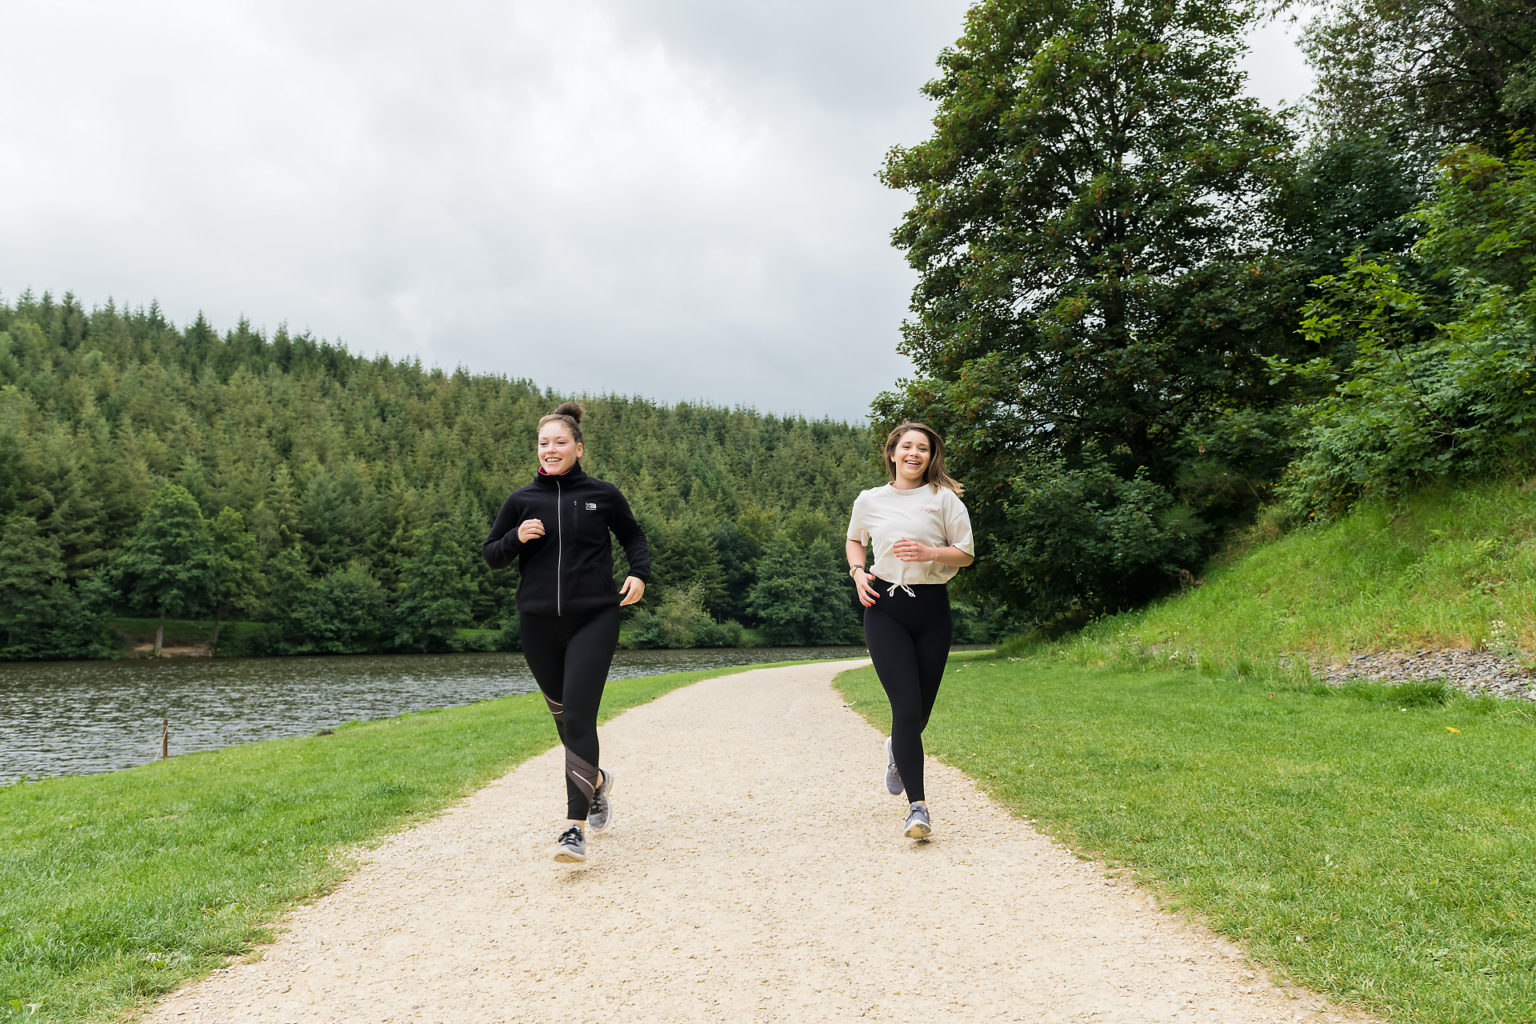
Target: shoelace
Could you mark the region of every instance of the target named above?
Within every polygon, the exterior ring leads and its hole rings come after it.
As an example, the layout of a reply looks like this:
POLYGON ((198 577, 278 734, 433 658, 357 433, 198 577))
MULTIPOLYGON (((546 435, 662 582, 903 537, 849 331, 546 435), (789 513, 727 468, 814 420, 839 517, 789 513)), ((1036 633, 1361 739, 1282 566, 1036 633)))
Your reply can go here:
POLYGON ((578 826, 571 826, 561 834, 559 842, 562 846, 568 843, 577 844, 582 841, 582 835, 578 826))
POLYGON ((905 591, 908 597, 915 598, 915 593, 908 585, 897 583, 892 583, 888 591, 888 596, 893 597, 896 590, 899 588, 905 591))

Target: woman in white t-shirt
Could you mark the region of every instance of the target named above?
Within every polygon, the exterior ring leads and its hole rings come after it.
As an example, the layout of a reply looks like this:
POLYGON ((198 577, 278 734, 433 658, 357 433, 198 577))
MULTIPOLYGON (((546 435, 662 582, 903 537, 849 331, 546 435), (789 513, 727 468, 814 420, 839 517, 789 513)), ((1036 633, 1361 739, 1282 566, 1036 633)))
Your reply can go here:
POLYGON ((892 478, 889 484, 861 492, 854 504, 845 547, 864 615, 865 640, 892 710, 892 735, 886 742, 886 787, 892 795, 906 792, 909 806, 904 835, 925 840, 933 832, 923 786, 923 749, 921 735, 931 715, 944 670, 953 632, 946 583, 974 558, 974 541, 967 511, 959 496, 964 488, 945 471, 943 441, 929 426, 906 421, 893 429, 884 446, 885 468, 892 478), (866 549, 872 547, 874 560, 870 570, 865 570, 866 549))

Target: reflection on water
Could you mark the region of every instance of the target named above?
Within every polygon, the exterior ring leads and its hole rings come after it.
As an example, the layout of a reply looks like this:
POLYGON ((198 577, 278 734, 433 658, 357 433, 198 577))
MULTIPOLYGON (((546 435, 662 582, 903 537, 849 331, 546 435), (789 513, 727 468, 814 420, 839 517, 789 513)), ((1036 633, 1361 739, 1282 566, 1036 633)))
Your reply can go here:
MULTIPOLYGON (((95 773, 143 764, 161 756, 161 720, 170 720, 170 754, 180 754, 260 740, 306 735, 350 721, 368 720, 532 691, 536 688, 520 653, 305 658, 141 660, 0 665, 0 784, 25 776, 95 773)), ((610 679, 764 662, 865 657, 862 647, 833 648, 751 648, 616 652, 610 679)))

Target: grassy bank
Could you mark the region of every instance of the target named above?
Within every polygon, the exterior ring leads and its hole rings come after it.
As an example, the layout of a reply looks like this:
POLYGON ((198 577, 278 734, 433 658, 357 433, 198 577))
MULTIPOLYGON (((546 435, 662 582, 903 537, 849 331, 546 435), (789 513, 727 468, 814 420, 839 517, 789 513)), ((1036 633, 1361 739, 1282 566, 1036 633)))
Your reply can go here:
MULTIPOLYGON (((1261 682, 1182 669, 1131 670, 1076 667, 1039 657, 954 663, 925 739, 930 753, 966 771, 997 799, 1080 853, 1123 866, 1175 908, 1187 909, 1286 976, 1389 1016, 1396 1024, 1503 1024, 1536 1019, 1536 725, 1528 707, 1464 698, 1430 685, 1409 692, 1366 686, 1342 690, 1273 688, 1261 682)), ((839 684, 856 709, 884 727, 889 714, 872 669, 841 675, 839 684)), ((935 825, 943 828, 943 795, 934 793, 935 825)))
POLYGON ((1205 664, 1224 670, 1254 671, 1272 668, 1283 653, 1339 659, 1353 652, 1431 648, 1485 648, 1529 660, 1536 647, 1536 490, 1519 480, 1432 491, 1397 503, 1372 505, 1336 524, 1269 539, 1261 529, 1208 573, 1202 586, 1139 613, 1105 619, 1053 651, 1080 663, 1102 663, 1122 655, 1205 664))
MULTIPOLYGON (((333 734, 247 745, 181 757, 107 775, 52 778, 0 790, 0 1021, 107 1021, 252 947, 287 908, 332 888, 352 868, 347 853, 425 817, 553 744, 553 733, 543 701, 536 695, 521 696, 345 727, 333 734)), ((605 718, 687 683, 735 669, 636 678, 609 683, 604 702, 605 718)))

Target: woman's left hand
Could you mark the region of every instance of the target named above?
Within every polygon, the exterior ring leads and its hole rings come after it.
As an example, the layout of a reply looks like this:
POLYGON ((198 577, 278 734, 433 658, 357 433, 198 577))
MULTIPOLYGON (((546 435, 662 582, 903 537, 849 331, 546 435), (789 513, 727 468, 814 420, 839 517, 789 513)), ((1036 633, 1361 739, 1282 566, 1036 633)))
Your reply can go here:
POLYGON ((641 601, 645 588, 645 582, 636 577, 627 576, 620 588, 621 599, 620 606, 625 606, 641 601))
POLYGON ((899 559, 906 562, 927 561, 933 560, 935 550, 914 540, 903 538, 893 544, 893 550, 899 559))

